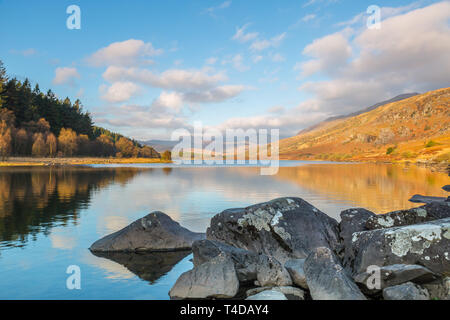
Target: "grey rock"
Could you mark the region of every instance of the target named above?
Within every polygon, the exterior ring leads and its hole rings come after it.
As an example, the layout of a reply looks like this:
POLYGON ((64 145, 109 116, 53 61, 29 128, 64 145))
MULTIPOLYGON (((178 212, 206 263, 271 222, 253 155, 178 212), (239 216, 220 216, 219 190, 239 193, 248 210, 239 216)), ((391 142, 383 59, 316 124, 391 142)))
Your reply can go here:
POLYGON ((265 203, 259 204, 242 209, 228 209, 212 218, 211 225, 207 231, 207 239, 221 241, 239 248, 272 256, 282 263, 293 258, 306 258, 316 247, 328 247, 336 252, 340 250, 340 240, 338 234, 338 222, 300 198, 282 198, 265 203))
POLYGON ((192 249, 194 258, 193 260, 194 266, 198 266, 206 262, 211 260, 222 253, 228 257, 234 264, 240 282, 253 281, 257 279, 257 266, 259 262, 259 254, 242 249, 230 246, 226 244, 217 241, 201 240, 193 243, 192 249))
POLYGON ((444 191, 450 192, 450 185, 447 185, 442 188, 444 191))
POLYGON ((450 300, 450 277, 446 277, 434 282, 422 284, 421 286, 426 289, 429 293, 430 295, 430 299, 435 300, 450 300))
POLYGON ((144 217, 137 220, 128 226, 95 242, 89 249, 94 252, 112 252, 125 251, 129 252, 138 251, 170 251, 191 249, 193 242, 205 238, 205 234, 191 232, 173 220, 167 215, 161 212, 154 212, 144 217))
POLYGON ((232 298, 238 293, 239 287, 239 281, 232 261, 222 254, 205 263, 204 263, 193 269, 182 274, 171 289, 169 293, 170 297, 174 299, 189 299, 216 298, 222 298, 227 299, 232 298))
POLYGON ((380 281, 378 290, 374 288, 375 283, 371 283, 372 278, 372 274, 365 272, 354 277, 355 281, 366 287, 370 293, 370 291, 376 291, 408 282, 412 282, 420 284, 434 281, 439 278, 431 270, 419 265, 411 265, 398 264, 394 265, 386 266, 380 268, 379 271, 380 281), (370 287, 368 289, 368 281, 370 287))
POLYGON ((292 286, 292 280, 289 273, 283 265, 273 257, 269 257, 265 255, 260 255, 257 267, 257 280, 259 285, 263 287, 270 286, 292 286))
POLYGON ((366 272, 369 266, 383 266, 399 264, 418 264, 423 266, 438 274, 450 273, 450 217, 421 224, 390 228, 359 232, 353 234, 352 245, 352 254, 355 258, 352 264, 353 270, 353 274, 358 274, 366 272))
POLYGON ((292 260, 288 260, 285 264, 285 267, 289 273, 294 284, 302 288, 307 289, 308 289, 308 285, 306 279, 306 277, 304 271, 304 263, 306 259, 290 259, 292 260))
POLYGON ((304 267, 306 277, 311 296, 315 300, 366 300, 365 296, 362 293, 351 277, 347 273, 343 267, 339 263, 336 257, 329 248, 318 248, 306 259, 304 267))
POLYGON ((407 283, 383 289, 383 298, 386 300, 429 300, 430 298, 429 294, 427 290, 416 285, 413 283, 409 282, 407 283))
POLYGON ((447 199, 444 197, 435 197, 429 196, 415 195, 408 201, 415 203, 424 203, 428 204, 433 203, 442 203, 446 201, 447 199))
POLYGON ((356 208, 350 209, 340 212, 341 222, 339 223, 340 237, 342 238, 344 246, 344 255, 343 264, 346 268, 354 257, 351 257, 351 249, 352 237, 353 233, 367 230, 366 225, 367 221, 371 218, 376 217, 376 214, 370 211, 363 208, 356 208))
POLYGON ((254 300, 265 301, 263 300, 270 301, 277 301, 288 300, 284 294, 277 290, 266 290, 264 291, 259 293, 255 295, 249 297, 245 300, 254 300))
POLYGON ((450 217, 450 206, 446 203, 440 203, 434 202, 424 206, 407 210, 394 211, 386 214, 378 215, 369 218, 366 223, 366 229, 371 230, 418 224, 450 217))
POLYGON ((288 299, 289 300, 304 300, 305 298, 305 292, 301 289, 289 286, 285 286, 281 287, 261 287, 248 290, 246 292, 247 297, 253 296, 262 292, 269 290, 273 290, 278 291, 284 294, 288 299))

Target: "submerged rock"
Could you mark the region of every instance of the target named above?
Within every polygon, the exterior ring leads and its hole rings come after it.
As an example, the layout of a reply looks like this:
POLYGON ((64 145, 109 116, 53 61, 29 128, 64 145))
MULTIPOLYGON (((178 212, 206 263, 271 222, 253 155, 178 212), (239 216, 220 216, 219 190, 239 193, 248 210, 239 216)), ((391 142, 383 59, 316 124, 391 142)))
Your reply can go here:
MULTIPOLYGON (((373 291, 381 290, 385 288, 394 286, 408 282, 421 283, 426 283, 434 281, 438 278, 432 271, 422 266, 418 265, 413 265, 395 264, 397 265, 384 266, 379 269, 379 274, 380 278, 376 280, 380 280, 378 289, 374 289, 374 287, 368 288, 368 292, 373 291)), ((368 283, 371 279, 372 274, 365 272, 354 277, 355 281, 366 287, 368 283)), ((373 285, 375 283, 369 283, 373 285)))
POLYGON ((328 247, 334 251, 339 251, 338 222, 300 198, 282 198, 265 203, 259 204, 242 209, 228 209, 212 218, 211 225, 207 231, 207 238, 211 240, 218 240, 239 248, 272 256, 282 263, 293 258, 305 258, 315 249, 319 247, 328 247))
POLYGON ((403 226, 418 224, 450 217, 450 204, 434 202, 424 206, 407 210, 396 211, 380 215, 373 216, 368 219, 366 223, 366 229, 371 230, 403 226))
POLYGON ((217 241, 201 240, 193 243, 192 249, 193 253, 193 262, 195 267, 211 260, 221 254, 226 255, 234 264, 240 282, 245 282, 257 280, 257 266, 259 262, 259 254, 242 249, 230 246, 226 244, 217 241))
POLYGON ((427 290, 416 285, 413 283, 410 282, 396 286, 391 287, 383 289, 383 298, 386 300, 429 300, 430 298, 429 294, 427 290))
POLYGON ((171 289, 169 293, 170 297, 174 299, 193 299, 216 298, 222 298, 227 299, 232 298, 238 293, 239 287, 239 282, 233 262, 223 254, 220 255, 198 266, 193 269, 182 274, 171 289))
POLYGON ((408 201, 415 203, 424 203, 428 204, 433 203, 442 203, 446 201, 447 199, 448 198, 440 197, 425 196, 419 195, 415 195, 408 201))
POLYGON ((285 264, 285 267, 289 273, 294 284, 302 288, 307 289, 308 289, 308 285, 306 279, 306 277, 304 271, 304 263, 306 259, 290 259, 292 260, 288 260, 285 264))
POLYGON ((191 249, 193 242, 205 238, 205 234, 191 232, 173 220, 167 215, 161 212, 154 212, 144 217, 137 220, 128 226, 95 242, 89 249, 94 252, 141 251, 167 251, 191 249))
POLYGON ((189 251, 159 252, 138 252, 140 253, 132 252, 92 252, 95 256, 111 260, 122 265, 140 278, 151 283, 155 283, 160 278, 168 273, 174 266, 191 253, 190 249, 189 251))
POLYGON ((351 277, 347 273, 344 268, 340 265, 337 259, 330 249, 326 248, 318 248, 306 259, 304 267, 306 277, 311 296, 315 300, 366 300, 366 297, 362 293, 351 277))
POLYGON ((359 232, 353 234, 352 247, 352 257, 355 257, 353 263, 353 268, 354 274, 358 274, 366 272, 369 266, 383 266, 399 264, 418 264, 426 267, 435 273, 441 274, 450 273, 450 217, 421 224, 390 228, 359 232))

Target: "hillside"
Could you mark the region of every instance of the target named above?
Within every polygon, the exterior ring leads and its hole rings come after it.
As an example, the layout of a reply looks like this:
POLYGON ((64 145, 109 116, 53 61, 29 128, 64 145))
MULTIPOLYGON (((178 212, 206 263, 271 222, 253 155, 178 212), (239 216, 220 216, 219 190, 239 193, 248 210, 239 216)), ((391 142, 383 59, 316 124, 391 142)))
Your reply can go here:
POLYGON ((409 98, 366 109, 366 112, 348 117, 332 119, 302 132, 296 136, 280 141, 280 159, 298 159, 344 161, 419 161, 450 162, 450 88, 446 88, 419 95, 414 95, 409 98))

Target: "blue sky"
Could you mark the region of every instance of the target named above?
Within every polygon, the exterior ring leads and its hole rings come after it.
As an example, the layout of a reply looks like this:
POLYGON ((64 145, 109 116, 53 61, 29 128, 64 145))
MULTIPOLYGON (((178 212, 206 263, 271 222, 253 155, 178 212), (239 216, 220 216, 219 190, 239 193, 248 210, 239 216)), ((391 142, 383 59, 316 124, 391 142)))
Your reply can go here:
POLYGON ((338 0, 270 1, 239 0, 221 1, 150 1, 146 0, 122 1, 46 1, 0 0, 0 59, 4 62, 9 74, 20 79, 27 77, 34 83, 39 82, 42 91, 51 88, 59 97, 80 98, 86 109, 92 113, 97 124, 139 139, 168 139, 174 129, 191 126, 194 121, 201 121, 205 127, 225 128, 280 128, 282 136, 289 136, 310 125, 329 116, 358 110, 401 93, 415 91, 422 92, 448 86, 450 43, 449 23, 450 13, 448 1, 358 1, 338 0), (81 30, 68 30, 66 7, 74 4, 81 8, 81 30), (367 7, 375 4, 381 8, 381 30, 367 29, 367 7))

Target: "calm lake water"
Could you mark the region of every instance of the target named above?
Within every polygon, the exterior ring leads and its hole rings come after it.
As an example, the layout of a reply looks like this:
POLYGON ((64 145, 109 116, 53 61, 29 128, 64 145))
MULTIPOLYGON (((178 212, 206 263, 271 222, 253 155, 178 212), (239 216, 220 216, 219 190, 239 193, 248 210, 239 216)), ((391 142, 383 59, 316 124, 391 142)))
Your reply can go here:
POLYGON ((407 201, 414 194, 446 196, 441 187, 450 183, 448 175, 413 166, 406 168, 392 165, 315 163, 284 161, 277 176, 261 176, 258 168, 251 167, 165 168, 159 165, 142 165, 133 167, 103 166, 68 168, 0 168, 0 299, 168 299, 168 292, 180 274, 192 267, 190 253, 132 255, 118 254, 100 257, 94 255, 87 249, 94 241, 125 226, 152 211, 161 210, 193 231, 204 232, 212 216, 228 208, 243 207, 280 197, 291 196, 303 198, 336 219, 342 210, 353 207, 364 207, 379 213, 418 206, 407 201), (67 267, 75 264, 81 268, 81 290, 66 289, 67 267))

